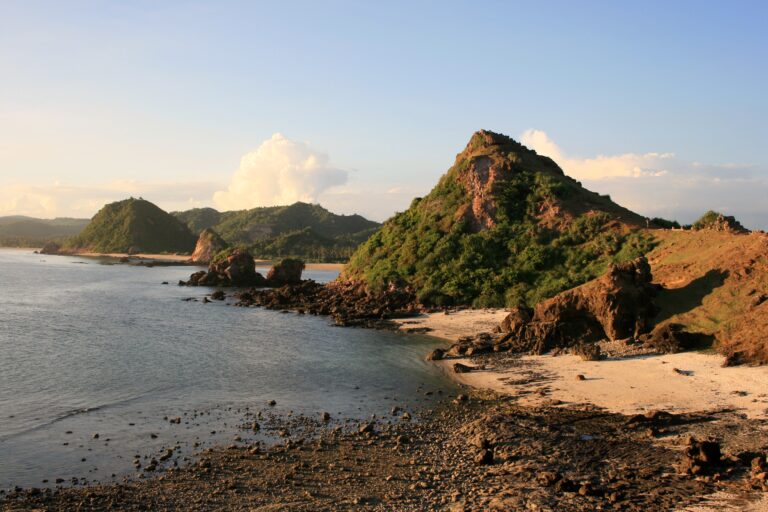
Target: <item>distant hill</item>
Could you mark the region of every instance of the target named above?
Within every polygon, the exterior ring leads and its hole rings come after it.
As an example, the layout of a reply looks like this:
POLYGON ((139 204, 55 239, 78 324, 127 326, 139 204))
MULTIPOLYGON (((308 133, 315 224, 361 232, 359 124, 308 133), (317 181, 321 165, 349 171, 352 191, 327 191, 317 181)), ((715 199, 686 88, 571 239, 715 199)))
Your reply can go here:
POLYGON ((89 219, 60 218, 50 219, 42 219, 24 216, 6 216, 0 218, 0 246, 23 247, 39 247, 52 240, 61 241, 68 237, 79 234, 89 222, 89 219))
POLYGON ((529 305, 602 275, 610 263, 628 260, 649 251, 651 237, 641 231, 647 224, 644 218, 616 204, 609 198, 583 188, 579 182, 565 175, 556 163, 506 136, 488 131, 479 131, 474 134, 466 147, 457 157, 454 164, 426 197, 415 199, 407 210, 390 219, 354 253, 341 278, 364 281, 373 288, 381 288, 393 282, 413 286, 421 303, 437 305, 464 304, 478 306, 529 305))
POLYGON ((196 238, 185 224, 152 203, 142 199, 131 198, 105 205, 94 217, 80 234, 68 240, 64 246, 64 250, 87 251, 106 253, 146 252, 151 253, 191 253, 195 246, 196 238))
POLYGON ((358 245, 366 240, 381 225, 358 215, 337 215, 319 205, 299 202, 286 206, 263 207, 240 211, 220 212, 209 207, 171 213, 196 233, 208 228, 213 229, 230 245, 244 245, 249 247, 257 257, 266 258, 286 257, 290 256, 322 261, 345 261, 358 245))

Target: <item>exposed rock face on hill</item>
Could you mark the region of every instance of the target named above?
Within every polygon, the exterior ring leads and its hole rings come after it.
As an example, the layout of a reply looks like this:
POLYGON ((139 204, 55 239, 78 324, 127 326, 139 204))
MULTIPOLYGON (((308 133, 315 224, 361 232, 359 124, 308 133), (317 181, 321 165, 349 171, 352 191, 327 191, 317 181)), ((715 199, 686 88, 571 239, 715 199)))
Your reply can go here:
POLYGON ((637 228, 646 226, 645 219, 615 204, 607 197, 589 191, 567 176, 551 159, 539 155, 506 136, 488 131, 478 131, 457 157, 455 163, 426 197, 415 199, 408 210, 393 217, 354 254, 344 272, 343 279, 360 281, 376 289, 384 289, 390 284, 411 286, 417 291, 419 300, 426 305, 516 306, 531 305, 603 274, 611 263, 627 261, 649 249, 637 228))
POLYGON ((558 346, 564 347, 606 339, 613 340, 635 337, 646 332, 656 311, 652 301, 656 289, 651 283, 650 267, 645 258, 641 257, 633 261, 621 264, 612 265, 604 276, 579 287, 566 291, 540 303, 531 312, 522 308, 515 308, 501 324, 501 331, 509 334, 499 341, 517 351, 540 354, 558 346))
POLYGON ((215 255, 222 250, 228 248, 226 243, 213 229, 207 228, 201 231, 190 261, 197 264, 209 264, 215 255))
POLYGON ((279 286, 297 284, 301 281, 301 276, 305 266, 304 262, 298 259, 286 258, 274 265, 270 270, 267 276, 267 279, 271 286, 279 286))
POLYGON ((147 200, 130 198, 125 200, 105 205, 93 218, 86 228, 78 235, 67 242, 65 248, 70 251, 88 251, 104 253, 148 252, 153 253, 190 253, 195 245, 195 237, 184 224, 147 200))

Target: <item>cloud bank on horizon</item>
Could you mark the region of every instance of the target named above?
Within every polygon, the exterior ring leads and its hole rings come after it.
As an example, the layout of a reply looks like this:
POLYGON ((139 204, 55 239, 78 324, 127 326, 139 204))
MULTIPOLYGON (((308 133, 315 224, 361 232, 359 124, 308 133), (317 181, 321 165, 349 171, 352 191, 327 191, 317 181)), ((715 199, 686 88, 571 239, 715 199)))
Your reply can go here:
POLYGON ((306 143, 291 140, 276 132, 271 138, 265 141, 254 151, 242 156, 239 168, 235 172, 227 189, 215 192, 213 199, 215 206, 223 210, 238 210, 256 207, 292 204, 297 201, 310 202, 317 202, 320 194, 332 187, 345 184, 348 179, 347 171, 331 166, 328 155, 313 149, 306 143))
POLYGON ((679 159, 674 153, 628 153, 616 155, 600 155, 587 159, 566 154, 543 130, 529 129, 522 134, 521 143, 552 159, 570 176, 583 182, 586 187, 597 192, 610 194, 614 200, 623 206, 649 217, 663 217, 686 223, 692 222, 708 210, 715 210, 736 217, 751 229, 768 229, 768 170, 745 164, 707 164, 679 159))

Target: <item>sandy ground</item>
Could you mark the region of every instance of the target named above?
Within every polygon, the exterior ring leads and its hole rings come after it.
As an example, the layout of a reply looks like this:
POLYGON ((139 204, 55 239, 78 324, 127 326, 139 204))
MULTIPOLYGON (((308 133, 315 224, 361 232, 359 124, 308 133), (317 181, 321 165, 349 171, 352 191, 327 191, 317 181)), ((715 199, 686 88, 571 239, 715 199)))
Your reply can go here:
MULTIPOLYGON (((104 258, 116 258, 116 259, 128 257, 132 259, 138 259, 162 261, 184 263, 188 262, 190 255, 176 254, 162 254, 142 253, 130 255, 126 253, 102 253, 84 252, 71 255, 75 256, 104 258)), ((341 271, 345 265, 340 263, 307 263, 305 267, 308 270, 336 270, 341 271)), ((271 266, 274 262, 271 260, 255 260, 256 266, 271 266)))
MULTIPOLYGON (((621 414, 637 414, 657 409, 676 413, 709 411, 723 409, 736 409, 751 418, 768 418, 768 367, 721 367, 722 356, 690 352, 668 355, 657 355, 599 361, 583 361, 580 357, 571 355, 553 356, 526 356, 495 368, 457 375, 450 369, 457 359, 440 362, 458 381, 473 387, 491 389, 505 394, 520 395, 520 403, 533 405, 555 400, 565 403, 590 403, 621 414), (577 375, 584 375, 584 380, 577 379, 577 375)), ((474 365, 474 361, 464 360, 465 364, 474 365)))
MULTIPOLYGON (((721 367, 723 357, 718 355, 690 352, 678 354, 643 356, 590 362, 573 355, 553 356, 525 356, 521 358, 498 356, 490 359, 486 370, 455 374, 451 367, 458 361, 475 367, 481 360, 453 359, 437 362, 449 376, 462 384, 516 396, 520 405, 527 405, 590 403, 614 412, 633 414, 659 409, 677 413, 686 413, 730 409, 735 409, 750 418, 768 419, 768 367, 721 367), (584 380, 577 379, 577 375, 584 375, 584 380)), ((415 319, 399 320, 404 328, 430 328, 429 334, 453 343, 460 337, 491 331, 505 316, 504 310, 466 310, 448 315, 440 313, 424 315, 415 319)), ((698 505, 681 509, 685 512, 710 512, 721 511, 768 512, 768 497, 762 497, 756 501, 746 502, 738 495, 720 491, 698 505)))
POLYGON ((94 257, 122 258, 127 257, 135 259, 143 259, 163 261, 182 262, 188 261, 190 257, 189 255, 172 254, 160 254, 142 253, 130 255, 126 253, 102 253, 85 252, 73 254, 73 256, 94 257))
POLYGON ((401 325, 402 330, 427 328, 431 330, 426 334, 447 340, 453 343, 463 336, 471 336, 481 332, 489 332, 501 322, 508 313, 502 309, 480 309, 476 310, 462 310, 448 314, 440 313, 426 314, 411 318, 394 320, 401 325))
MULTIPOLYGON (((449 359, 440 363, 451 377, 462 383, 473 387, 489 389, 512 395, 520 395, 521 403, 540 404, 554 399, 566 403, 590 403, 618 413, 631 414, 657 409, 673 412, 696 412, 728 408, 737 409, 752 418, 768 418, 768 367, 722 367, 723 356, 694 352, 676 354, 643 356, 592 362, 570 355, 553 357, 549 355, 491 359, 487 370, 458 374, 452 372, 452 365, 457 362, 476 366, 477 361, 449 359), (583 375, 586 380, 577 380, 577 375, 583 375)), ((430 327, 429 334, 453 342, 462 336, 491 331, 505 316, 505 311, 496 309, 466 310, 449 314, 438 313, 397 321, 406 329, 430 327)))

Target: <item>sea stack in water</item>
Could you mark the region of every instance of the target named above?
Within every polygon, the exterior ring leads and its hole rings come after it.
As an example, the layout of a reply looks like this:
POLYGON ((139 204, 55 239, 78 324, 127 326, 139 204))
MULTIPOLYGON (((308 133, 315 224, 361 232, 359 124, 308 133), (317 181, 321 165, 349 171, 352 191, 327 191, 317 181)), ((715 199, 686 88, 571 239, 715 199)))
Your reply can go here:
POLYGON ((204 286, 266 286, 266 279, 255 270, 255 262, 253 257, 247 250, 240 248, 234 248, 221 251, 215 255, 209 265, 208 271, 200 271, 192 274, 187 282, 180 281, 179 285, 204 286))
POLYGON ((213 229, 207 228, 201 231, 199 236, 193 253, 190 262, 195 264, 208 265, 216 254, 227 248, 227 244, 213 229))
POLYGON ((305 266, 304 262, 298 259, 289 258, 285 258, 273 266, 268 273, 267 278, 270 286, 276 287, 286 285, 301 283, 301 276, 305 266))

